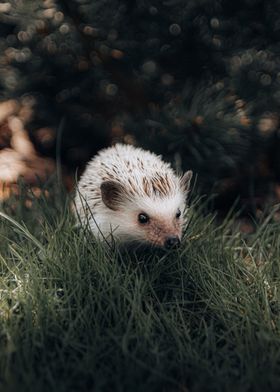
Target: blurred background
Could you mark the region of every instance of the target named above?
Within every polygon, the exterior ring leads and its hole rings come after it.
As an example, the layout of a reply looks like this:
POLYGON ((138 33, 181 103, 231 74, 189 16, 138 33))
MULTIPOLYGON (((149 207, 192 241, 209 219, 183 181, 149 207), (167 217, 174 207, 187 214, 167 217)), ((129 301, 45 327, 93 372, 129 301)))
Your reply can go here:
POLYGON ((258 218, 268 204, 278 203, 280 198, 280 143, 279 120, 280 96, 280 0, 236 0, 232 2, 225 0, 110 0, 14 0, 0 2, 0 196, 3 200, 18 191, 18 181, 21 177, 40 194, 40 184, 46 184, 56 171, 57 163, 61 166, 61 173, 66 189, 72 191, 76 176, 80 175, 89 159, 101 148, 118 141, 141 146, 161 154, 178 170, 192 169, 197 175, 196 188, 198 192, 212 197, 213 208, 225 214, 234 202, 245 214, 258 218))

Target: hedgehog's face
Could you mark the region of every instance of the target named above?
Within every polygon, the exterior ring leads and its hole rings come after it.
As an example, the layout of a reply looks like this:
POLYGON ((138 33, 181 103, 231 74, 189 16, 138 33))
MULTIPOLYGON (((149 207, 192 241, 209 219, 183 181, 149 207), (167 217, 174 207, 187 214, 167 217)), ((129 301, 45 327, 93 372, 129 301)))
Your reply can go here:
POLYGON ((179 203, 174 200, 166 200, 166 203, 162 200, 161 206, 157 204, 154 209, 152 205, 142 210, 135 211, 134 215, 134 219, 137 219, 136 228, 138 237, 142 240, 154 246, 160 247, 168 249, 174 248, 180 245, 182 234, 184 205, 183 201, 179 203), (171 203, 172 208, 168 208, 171 203))
POLYGON ((112 227, 116 229, 115 233, 122 241, 146 243, 158 247, 169 249, 179 246, 181 240, 184 221, 184 216, 186 196, 188 191, 192 173, 188 172, 181 178, 181 186, 178 191, 166 197, 162 197, 158 194, 151 197, 136 196, 135 198, 127 197, 125 190, 118 184, 112 181, 101 184, 102 199, 105 205, 111 210, 110 217, 112 227))

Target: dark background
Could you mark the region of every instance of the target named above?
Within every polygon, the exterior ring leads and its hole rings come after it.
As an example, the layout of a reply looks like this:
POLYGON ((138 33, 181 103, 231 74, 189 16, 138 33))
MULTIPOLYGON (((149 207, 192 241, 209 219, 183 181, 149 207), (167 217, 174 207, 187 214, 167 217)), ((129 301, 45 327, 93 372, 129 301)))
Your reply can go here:
MULTIPOLYGON (((0 4, 0 180, 14 190, 19 177, 23 177, 27 183, 36 184, 39 178, 43 183, 56 170, 55 160, 62 164, 62 174, 67 189, 72 190, 76 171, 80 175, 88 160, 101 148, 118 141, 138 145, 161 154, 179 170, 192 169, 197 175, 196 192, 212 196, 214 208, 225 213, 236 199, 244 213, 256 217, 269 204, 278 202, 280 195, 280 148, 279 117, 280 95, 280 1, 244 0, 240 1, 206 0, 127 1, 85 0, 14 0, 0 4)), ((11 193, 2 191, 2 199, 11 193)))

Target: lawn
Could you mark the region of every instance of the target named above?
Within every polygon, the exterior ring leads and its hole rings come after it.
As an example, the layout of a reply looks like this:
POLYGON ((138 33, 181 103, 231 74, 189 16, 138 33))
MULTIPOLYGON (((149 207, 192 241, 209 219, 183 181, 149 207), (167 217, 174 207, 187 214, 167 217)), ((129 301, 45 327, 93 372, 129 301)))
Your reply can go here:
POLYGON ((150 251, 128 251, 110 248, 96 242, 87 230, 77 229, 66 197, 56 188, 57 196, 39 199, 30 195, 28 206, 23 200, 6 202, 1 209, 11 218, 0 216, 0 391, 95 391, 275 391, 280 389, 280 304, 279 299, 280 277, 280 227, 271 214, 266 216, 254 234, 241 234, 236 228, 233 216, 218 224, 213 213, 207 213, 201 202, 193 203, 190 213, 190 221, 181 249, 172 252, 150 251))

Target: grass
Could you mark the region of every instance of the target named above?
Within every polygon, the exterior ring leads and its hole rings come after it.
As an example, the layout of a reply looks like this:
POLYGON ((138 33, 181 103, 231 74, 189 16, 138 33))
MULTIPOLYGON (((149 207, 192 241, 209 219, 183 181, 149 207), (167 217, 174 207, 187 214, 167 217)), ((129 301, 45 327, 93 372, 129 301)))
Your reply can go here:
POLYGON ((278 391, 280 387, 280 304, 279 300, 280 266, 280 228, 271 215, 258 226, 256 233, 245 236, 233 229, 233 221, 230 217, 218 225, 212 214, 206 214, 199 204, 191 210, 191 220, 181 250, 166 253, 157 251, 142 253, 108 248, 96 242, 87 230, 77 229, 66 198, 58 195, 52 199, 36 198, 31 195, 32 209, 25 208, 24 201, 10 202, 2 208, 12 218, 8 219, 2 213, 0 223, 0 391, 7 391, 150 391, 278 391))

